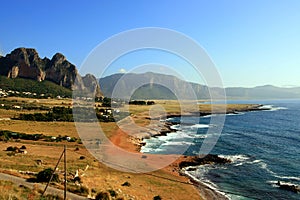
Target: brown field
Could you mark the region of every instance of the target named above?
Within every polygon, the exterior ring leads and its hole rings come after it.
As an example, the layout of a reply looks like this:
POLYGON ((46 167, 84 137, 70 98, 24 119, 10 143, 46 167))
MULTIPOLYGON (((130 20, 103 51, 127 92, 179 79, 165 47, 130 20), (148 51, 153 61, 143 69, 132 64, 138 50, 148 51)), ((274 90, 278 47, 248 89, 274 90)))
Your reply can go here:
MULTIPOLYGON (((0 171, 3 171, 20 176, 24 176, 18 170, 38 172, 49 167, 54 167, 63 149, 63 145, 67 145, 67 166, 68 172, 74 174, 77 169, 84 169, 88 165, 90 166, 83 177, 83 185, 91 190, 98 191, 104 191, 113 190, 119 193, 119 197, 124 197, 124 199, 142 199, 149 200, 158 195, 164 199, 202 199, 199 191, 190 182, 186 177, 179 176, 172 166, 152 172, 144 174, 136 174, 123 172, 112 169, 97 161, 85 148, 82 144, 67 142, 16 141, 12 141, 5 142, 0 142, 0 171), (6 150, 7 147, 12 146, 20 147, 26 145, 28 154, 18 154, 14 156, 10 156, 6 150), (126 181, 130 183, 130 186, 120 186, 126 181), (35 160, 42 160, 43 164, 39 166, 35 160), (80 149, 75 151, 76 146, 80 149), (79 158, 84 155, 84 159, 79 158)), ((79 137, 74 123, 70 122, 38 122, 14 120, 0 120, 0 130, 7 130, 29 134, 36 133, 52 136, 66 135, 77 138, 79 137)), ((101 123, 101 126, 105 133, 111 140, 115 144, 129 151, 136 151, 136 146, 130 142, 127 134, 119 130, 116 123, 111 122, 109 123, 101 123)), ((151 121, 145 118, 149 116, 149 106, 131 106, 129 108, 131 115, 138 125, 145 126, 151 121)), ((178 102, 174 101, 157 101, 156 103, 163 107, 168 113, 180 113, 178 102)), ((63 105, 68 107, 72 100, 50 100, 47 99, 35 101, 38 104, 46 106, 63 105)), ((10 118, 27 111, 21 111, 0 109, 0 118, 10 118)), ((250 105, 228 105, 227 110, 244 110, 252 106, 250 105)), ((5 100, 21 102, 29 102, 33 99, 19 98, 9 98, 5 100)), ((210 105, 200 104, 199 109, 203 112, 210 112, 210 105)), ((217 105, 218 109, 226 109, 225 105, 217 105)), ((58 169, 63 169, 62 163, 58 169)))

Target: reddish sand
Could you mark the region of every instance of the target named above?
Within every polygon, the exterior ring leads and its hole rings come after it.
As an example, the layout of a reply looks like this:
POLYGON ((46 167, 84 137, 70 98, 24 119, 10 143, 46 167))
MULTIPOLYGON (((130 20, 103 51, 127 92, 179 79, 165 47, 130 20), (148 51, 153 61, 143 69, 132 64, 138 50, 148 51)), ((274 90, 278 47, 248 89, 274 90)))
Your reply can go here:
MULTIPOLYGON (((185 160, 189 159, 183 156, 181 156, 171 164, 159 170, 162 174, 163 173, 171 174, 178 182, 187 183, 191 184, 190 187, 193 187, 198 190, 199 198, 200 199, 227 199, 227 198, 220 194, 215 192, 208 188, 204 185, 190 180, 188 177, 180 175, 179 163, 185 160)), ((143 154, 139 152, 140 148, 140 147, 132 143, 129 136, 124 132, 120 129, 118 129, 113 135, 110 139, 113 144, 127 151, 135 153, 138 153, 143 154)), ((170 159, 172 159, 172 156, 170 156, 170 159)))

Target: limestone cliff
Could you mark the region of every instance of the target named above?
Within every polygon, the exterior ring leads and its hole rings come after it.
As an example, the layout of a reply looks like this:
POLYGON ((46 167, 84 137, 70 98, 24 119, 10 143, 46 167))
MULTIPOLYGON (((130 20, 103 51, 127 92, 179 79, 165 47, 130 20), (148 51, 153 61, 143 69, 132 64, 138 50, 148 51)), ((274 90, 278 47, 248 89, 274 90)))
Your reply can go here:
POLYGON ((71 63, 67 60, 65 56, 60 53, 56 53, 51 60, 46 57, 42 59, 39 56, 36 50, 31 48, 17 48, 10 53, 3 57, 0 57, 0 75, 3 75, 9 78, 18 78, 16 77, 32 79, 36 80, 40 82, 46 80, 53 82, 62 86, 73 90, 75 89, 86 90, 90 93, 94 93, 96 97, 102 96, 99 85, 96 79, 93 75, 86 75, 83 79, 78 72, 76 66, 71 63))

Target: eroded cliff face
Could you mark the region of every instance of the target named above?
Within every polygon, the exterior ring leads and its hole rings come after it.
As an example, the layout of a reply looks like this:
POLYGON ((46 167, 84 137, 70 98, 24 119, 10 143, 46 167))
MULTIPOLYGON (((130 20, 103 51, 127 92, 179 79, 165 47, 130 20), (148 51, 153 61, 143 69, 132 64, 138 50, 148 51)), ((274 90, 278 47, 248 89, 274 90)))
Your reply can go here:
POLYGON ((0 57, 0 74, 8 77, 9 78, 18 78, 16 77, 33 79, 39 81, 48 80, 67 88, 74 90, 76 89, 81 90, 85 90, 89 93, 93 92, 97 98, 102 96, 99 85, 96 79, 93 75, 86 75, 83 79, 78 72, 76 66, 71 63, 67 60, 65 56, 60 53, 56 53, 51 60, 47 58, 40 58, 36 50, 31 48, 17 48, 10 53, 4 57, 0 57))

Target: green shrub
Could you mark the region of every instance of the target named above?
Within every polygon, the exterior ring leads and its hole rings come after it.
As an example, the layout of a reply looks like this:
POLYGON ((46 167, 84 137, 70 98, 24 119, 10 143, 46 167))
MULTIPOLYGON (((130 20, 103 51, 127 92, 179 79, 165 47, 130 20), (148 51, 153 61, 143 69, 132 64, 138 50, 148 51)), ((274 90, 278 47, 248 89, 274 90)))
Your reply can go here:
POLYGON ((154 197, 153 196, 153 200, 161 200, 162 198, 158 195, 154 197))
MULTIPOLYGON (((50 179, 54 170, 50 168, 48 168, 38 173, 36 178, 37 182, 48 182, 50 179)), ((59 177, 58 175, 54 173, 53 176, 53 177, 51 181, 55 182, 59 182, 59 177)))
POLYGON ((117 197, 118 194, 113 190, 112 189, 108 190, 108 191, 111 197, 117 197))
POLYGON ((128 187, 132 185, 130 183, 126 181, 126 182, 123 183, 122 186, 127 186, 128 187))
POLYGON ((7 147, 6 151, 15 151, 16 149, 16 147, 8 146, 10 147, 7 147))
POLYGON ((96 198, 94 199, 99 200, 111 200, 110 194, 107 192, 99 192, 96 196, 96 198))

